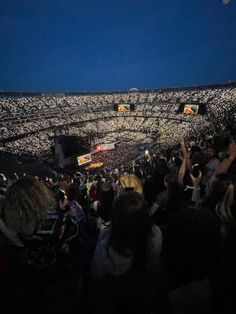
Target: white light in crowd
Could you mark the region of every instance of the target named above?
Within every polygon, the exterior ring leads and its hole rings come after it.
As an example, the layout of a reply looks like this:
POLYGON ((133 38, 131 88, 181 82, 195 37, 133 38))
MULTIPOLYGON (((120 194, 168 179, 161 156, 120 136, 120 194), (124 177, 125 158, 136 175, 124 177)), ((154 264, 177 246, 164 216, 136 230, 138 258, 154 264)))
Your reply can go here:
POLYGON ((145 155, 148 155, 149 153, 149 151, 147 150, 145 150, 145 155))

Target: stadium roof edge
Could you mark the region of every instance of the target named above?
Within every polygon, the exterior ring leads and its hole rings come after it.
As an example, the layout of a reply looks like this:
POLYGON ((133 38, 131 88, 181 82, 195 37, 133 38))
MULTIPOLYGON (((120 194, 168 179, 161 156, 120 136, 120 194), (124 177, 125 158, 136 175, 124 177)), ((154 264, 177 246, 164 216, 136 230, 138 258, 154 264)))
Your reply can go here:
MULTIPOLYGON (((56 96, 60 97, 65 96, 88 95, 110 94, 127 93, 133 93, 134 92, 129 90, 123 91, 125 90, 121 91, 103 91, 85 92, 87 91, 79 92, 34 92, 12 91, 0 91, 0 97, 3 96, 16 96, 14 97, 21 96, 56 96)), ((236 81, 231 81, 233 82, 223 83, 214 84, 200 85, 195 85, 180 87, 161 88, 155 89, 141 89, 135 92, 143 93, 148 92, 174 91, 183 90, 205 89, 209 89, 222 88, 226 87, 228 88, 232 87, 236 87, 236 81)))

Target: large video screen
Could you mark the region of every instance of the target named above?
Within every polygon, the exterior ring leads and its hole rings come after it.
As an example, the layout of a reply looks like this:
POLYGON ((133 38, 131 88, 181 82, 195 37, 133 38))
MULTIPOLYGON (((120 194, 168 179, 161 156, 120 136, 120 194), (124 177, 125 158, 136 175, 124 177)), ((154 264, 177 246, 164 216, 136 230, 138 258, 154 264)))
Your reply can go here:
POLYGON ((118 112, 130 112, 130 105, 128 104, 119 104, 118 107, 118 112))
POLYGON ((179 114, 183 113, 187 115, 197 116, 198 115, 202 115, 206 114, 207 110, 207 105, 204 103, 181 103, 178 108, 177 112, 175 113, 179 114))
POLYGON ((115 149, 115 144, 113 143, 109 143, 107 144, 101 144, 97 145, 96 150, 96 152, 107 151, 107 150, 111 150, 115 149))
POLYGON ((78 156, 77 159, 78 165, 80 166, 88 163, 91 162, 92 158, 91 159, 91 154, 85 154, 87 155, 78 156))
POLYGON ((199 110, 199 105, 193 104, 185 104, 184 107, 184 114, 191 115, 197 115, 199 110))
POLYGON ((135 109, 135 105, 133 104, 129 104, 122 103, 118 104, 114 104, 114 110, 120 112, 128 112, 136 110, 135 109))

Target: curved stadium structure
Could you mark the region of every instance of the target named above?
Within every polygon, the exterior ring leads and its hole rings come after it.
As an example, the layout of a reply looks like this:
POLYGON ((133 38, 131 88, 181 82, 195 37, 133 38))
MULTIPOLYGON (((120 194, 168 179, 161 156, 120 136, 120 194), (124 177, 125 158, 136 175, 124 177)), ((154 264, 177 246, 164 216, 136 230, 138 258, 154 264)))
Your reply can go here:
POLYGON ((168 147, 179 142, 182 136, 200 135, 203 130, 220 128, 233 117, 231 113, 236 105, 236 82, 231 84, 160 90, 153 90, 121 92, 97 93, 0 93, 0 123, 1 151, 19 155, 27 155, 41 158, 48 155, 53 144, 54 136, 66 134, 89 138, 91 145, 110 143, 122 143, 120 148, 124 151, 124 145, 131 148, 127 157, 131 159, 136 154, 135 147, 151 144, 161 147, 168 147), (189 115, 183 112, 184 105, 196 105, 199 111, 204 106, 204 114, 189 115))

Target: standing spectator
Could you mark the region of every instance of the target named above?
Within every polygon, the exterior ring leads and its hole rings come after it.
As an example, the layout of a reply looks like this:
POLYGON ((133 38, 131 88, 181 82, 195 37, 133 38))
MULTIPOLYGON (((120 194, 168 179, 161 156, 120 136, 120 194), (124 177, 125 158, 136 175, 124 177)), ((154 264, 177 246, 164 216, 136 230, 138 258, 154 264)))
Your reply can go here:
POLYGON ((212 177, 216 169, 220 163, 216 149, 214 146, 210 146, 206 148, 207 163, 205 168, 205 172, 206 171, 202 182, 205 187, 205 191, 208 192, 209 188, 209 184, 212 177))
MULTIPOLYGON (((102 232, 98 241, 93 260, 91 272, 96 281, 97 287, 95 290, 99 295, 99 302, 96 306, 102 306, 106 298, 106 304, 110 300, 109 308, 103 308, 103 313, 144 313, 152 308, 154 300, 158 300, 158 289, 160 282, 157 278, 158 265, 162 246, 162 237, 160 229, 151 223, 148 214, 148 206, 140 194, 136 192, 124 192, 114 201, 111 222, 111 227, 102 232)), ((158 303, 160 307, 163 302, 158 303)))

